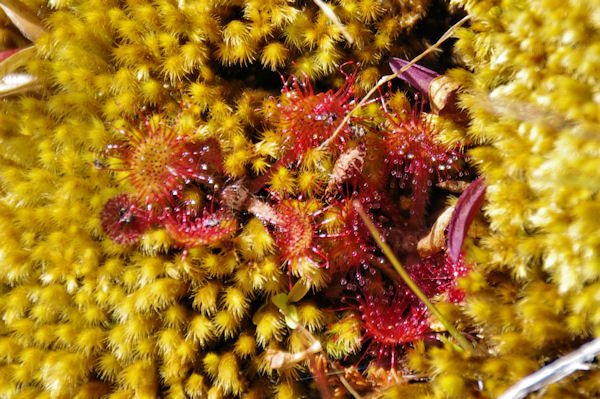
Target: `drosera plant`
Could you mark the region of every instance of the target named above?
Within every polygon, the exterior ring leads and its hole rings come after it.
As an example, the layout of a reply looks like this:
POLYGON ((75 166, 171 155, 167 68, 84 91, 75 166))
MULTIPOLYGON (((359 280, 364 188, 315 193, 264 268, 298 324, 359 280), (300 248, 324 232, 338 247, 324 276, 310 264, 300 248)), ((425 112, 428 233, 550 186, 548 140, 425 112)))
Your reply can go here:
MULTIPOLYGON (((467 274, 468 270, 462 255, 450 257, 441 246, 428 255, 416 254, 416 243, 420 233, 398 238, 388 232, 394 223, 403 230, 410 229, 425 233, 428 200, 432 185, 456 175, 463 176, 464 166, 458 162, 463 156, 460 145, 446 145, 436 137, 439 129, 434 116, 424 113, 425 101, 421 99, 411 106, 404 93, 397 93, 380 98, 383 121, 379 130, 379 138, 369 142, 378 144, 375 150, 372 145, 365 151, 350 150, 342 153, 335 166, 346 164, 349 172, 334 174, 326 191, 333 198, 341 192, 340 186, 345 185, 353 194, 368 198, 367 202, 352 199, 352 207, 361 220, 353 223, 349 242, 357 238, 358 225, 365 224, 382 252, 372 249, 368 251, 368 261, 361 261, 368 270, 380 270, 372 275, 354 272, 342 279, 347 290, 343 306, 338 310, 352 310, 351 316, 360 320, 359 328, 363 345, 361 359, 380 361, 384 357, 392 371, 407 344, 429 337, 447 340, 435 325, 439 321, 455 340, 457 349, 473 352, 473 346, 432 303, 432 299, 457 303, 463 300, 465 294, 457 287, 457 279, 467 274), (398 179, 401 196, 411 195, 408 216, 399 215, 390 205, 391 198, 371 188, 362 171, 366 151, 373 151, 385 160, 385 173, 369 176, 381 179, 398 179), (412 256, 402 255, 411 261, 404 270, 393 252, 386 243, 389 235, 389 242, 415 240, 411 245, 402 244, 394 246, 405 249, 412 248, 415 252, 412 256), (381 252, 387 257, 396 271, 388 269, 380 256, 381 252), (372 218, 383 221, 374 226, 372 218)), ((341 328, 333 339, 344 341, 342 335, 355 334, 341 328)), ((361 242, 370 243, 369 238, 362 237, 361 242)), ((343 320, 334 325, 344 325, 343 320)), ((340 350, 339 345, 332 346, 340 350)))
POLYGON ((391 174, 399 179, 401 189, 410 186, 412 190, 410 216, 407 224, 409 228, 420 228, 424 220, 425 212, 428 201, 427 195, 434 183, 447 179, 450 175, 449 171, 458 169, 457 163, 463 156, 459 145, 448 146, 438 139, 439 130, 436 126, 431 116, 423 113, 426 100, 420 99, 411 107, 400 92, 389 102, 390 106, 382 101, 382 105, 389 127, 384 130, 382 144, 385 148, 387 168, 391 174))
POLYGON ((219 143, 214 139, 196 141, 192 131, 180 131, 178 124, 179 115, 172 121, 167 120, 161 113, 149 114, 144 108, 137 109, 137 120, 128 117, 128 125, 117 130, 124 140, 108 145, 105 151, 110 160, 110 170, 122 174, 122 178, 128 182, 141 204, 160 213, 163 207, 172 206, 175 198, 179 197, 185 186, 193 180, 202 182, 208 185, 214 185, 215 175, 223 172, 223 163, 219 143))
POLYGON ((222 207, 216 210, 203 208, 200 215, 188 210, 177 207, 173 209, 168 209, 158 218, 170 236, 177 244, 183 248, 182 258, 185 258, 189 249, 201 246, 218 244, 224 242, 234 234, 238 228, 238 223, 232 214, 222 207))
POLYGON ((128 183, 135 194, 120 194, 107 202, 100 216, 103 229, 117 244, 126 245, 134 244, 147 229, 153 226, 164 227, 176 246, 183 249, 182 258, 186 257, 189 249, 204 245, 211 245, 223 242, 237 230, 238 226, 233 214, 216 202, 215 191, 220 189, 220 183, 225 180, 222 155, 219 142, 213 138, 196 139, 193 131, 181 131, 178 125, 181 112, 171 122, 161 113, 151 114, 144 108, 138 108, 136 112, 138 120, 127 117, 127 126, 117 130, 124 140, 107 146, 105 153, 109 158, 108 170, 121 174, 120 178, 128 183))
MULTIPOLYGON (((320 151, 315 151, 323 141, 328 140, 338 127, 340 122, 353 108, 356 101, 354 90, 359 66, 352 62, 348 62, 340 66, 339 70, 344 77, 344 81, 341 87, 336 91, 331 89, 325 92, 315 92, 310 81, 307 76, 298 77, 293 74, 286 79, 281 75, 283 86, 280 98, 270 98, 262 109, 265 119, 269 121, 282 138, 278 145, 278 161, 271 166, 270 171, 276 171, 279 166, 297 168, 304 163, 309 164, 322 161, 320 151), (354 72, 348 73, 345 69, 354 66, 354 72)), ((336 156, 346 149, 348 141, 352 139, 359 130, 354 124, 358 121, 362 125, 359 117, 355 117, 336 135, 334 147, 327 152, 336 156)), ((266 184, 271 173, 267 173, 254 181, 251 186, 251 192, 257 192, 266 184)))
POLYGON ((424 51, 397 70, 393 74, 382 76, 379 80, 358 102, 355 107, 351 109, 333 132, 329 138, 320 144, 319 149, 326 149, 330 144, 336 140, 338 134, 344 129, 345 125, 360 108, 367 103, 376 92, 387 83, 398 77, 403 73, 407 71, 420 60, 436 50, 447 40, 464 24, 471 18, 470 15, 467 15, 450 27, 434 44, 430 46, 424 51))
MULTIPOLYGON (((281 162, 285 165, 293 161, 301 163, 306 152, 310 149, 315 148, 323 141, 330 138, 340 121, 355 105, 354 86, 359 66, 351 62, 341 65, 339 69, 345 78, 343 85, 336 91, 330 90, 316 94, 308 77, 304 76, 300 78, 293 75, 286 80, 282 77, 284 83, 282 91, 281 101, 276 104, 275 109, 267 109, 267 117, 273 120, 278 131, 283 134, 285 138, 282 146, 284 153, 281 162), (345 68, 354 66, 354 72, 346 73, 345 68)), ((336 138, 334 148, 338 151, 344 148, 347 141, 353 134, 349 123, 336 138)))
MULTIPOLYGON (((457 161, 463 156, 459 148, 448 146, 437 140, 437 124, 424 112, 425 102, 421 100, 412 106, 402 92, 383 96, 370 104, 372 115, 374 105, 377 116, 367 122, 378 124, 374 130, 360 118, 347 118, 348 125, 336 134, 336 129, 318 148, 315 141, 300 147, 309 151, 296 153, 293 161, 282 162, 294 148, 284 144, 286 140, 293 140, 295 132, 288 128, 294 124, 278 127, 278 131, 286 133, 282 142, 284 153, 273 165, 279 180, 276 191, 286 191, 288 205, 279 197, 255 202, 247 209, 273 228, 275 240, 283 254, 282 262, 287 265, 290 276, 305 277, 305 273, 291 272, 294 268, 289 261, 294 248, 303 248, 301 259, 310 251, 312 267, 336 265, 326 272, 331 279, 329 285, 343 283, 332 295, 351 298, 337 310, 353 310, 360 324, 351 328, 361 330, 362 358, 368 363, 374 360, 391 359, 388 366, 393 370, 406 344, 435 335, 431 313, 441 321, 463 350, 472 351, 472 346, 432 304, 431 297, 458 303, 463 298, 455 282, 468 271, 462 262, 450 262, 444 252, 421 258, 416 252, 418 234, 398 236, 392 233, 394 225, 425 233, 429 192, 434 184, 462 171, 457 161), (308 204, 299 194, 292 177, 307 169, 305 159, 317 148, 334 157, 335 161, 321 164, 328 174, 329 181, 324 191, 315 190, 316 206, 308 210, 295 209, 288 204, 308 204), (372 218, 377 219, 377 226, 391 242, 413 240, 412 244, 402 243, 396 247, 414 249, 415 253, 404 275, 388 267, 382 257, 393 255, 389 247, 383 247, 380 232, 376 236, 366 222, 372 218), (393 203, 400 197, 412 196, 407 216, 395 209, 393 203), (318 251, 312 251, 312 243, 326 236, 316 234, 324 229, 340 236, 319 244, 318 251), (387 160, 378 165, 381 171, 365 170, 365 161, 369 156, 387 160), (399 180, 395 193, 380 192, 387 182, 399 180), (324 221, 319 218, 326 207, 330 207, 324 221), (299 217, 300 213, 319 217, 299 217), (381 251, 375 246, 373 240, 377 241, 381 251), (366 220, 364 209, 370 213, 366 220), (282 212, 290 215, 283 219, 282 212)), ((349 355, 355 346, 349 345, 342 353, 349 355)), ((394 257, 391 265, 398 266, 400 262, 394 257)), ((346 338, 337 335, 338 342, 344 342, 346 338)), ((343 109, 347 117, 353 110, 343 109)), ((339 335, 349 333, 342 328, 339 335)), ((311 138, 317 140, 318 133, 311 138)))
POLYGON ((430 330, 427 309, 406 287, 402 287, 391 284, 385 288, 381 283, 376 283, 372 286, 368 285, 359 289, 355 296, 342 298, 343 303, 349 309, 355 311, 360 322, 362 350, 362 356, 357 363, 360 364, 361 360, 368 356, 382 364, 386 364, 391 369, 397 366, 397 362, 403 346, 416 340, 423 339, 430 330))
MULTIPOLYGON (((437 180, 440 164, 445 168, 460 155, 427 136, 435 127, 423 114, 424 104, 410 106, 403 93, 388 93, 372 101, 356 101, 354 90, 358 67, 351 73, 344 72, 348 63, 342 66, 343 83, 337 91, 316 92, 307 77, 283 79, 282 97, 266 99, 261 113, 270 119, 269 129, 254 144, 255 180, 238 180, 234 183, 225 175, 219 139, 198 139, 193 131, 181 131, 176 118, 171 123, 158 114, 138 113, 139 123, 129 119, 132 132, 121 131, 123 140, 110 146, 106 153, 114 160, 109 169, 119 173, 139 195, 126 197, 150 214, 148 226, 162 227, 175 244, 171 249, 183 249, 183 259, 191 248, 203 247, 196 252, 206 258, 199 262, 209 275, 219 279, 234 272, 236 281, 242 281, 246 263, 265 268, 287 269, 290 293, 285 295, 285 280, 273 283, 268 295, 284 313, 290 331, 283 333, 284 325, 273 329, 273 322, 263 322, 263 314, 270 312, 264 305, 252 320, 262 336, 258 342, 265 351, 280 344, 288 333, 292 343, 302 322, 311 332, 323 328, 325 316, 311 318, 301 314, 304 300, 312 300, 351 313, 358 323, 342 323, 339 334, 347 334, 343 327, 349 324, 359 341, 340 336, 338 342, 347 344, 335 356, 349 355, 373 365, 386 358, 390 369, 395 370, 406 345, 432 335, 431 311, 443 322, 443 316, 434 310, 430 298, 443 295, 452 302, 462 299, 451 290, 464 269, 445 263, 445 254, 419 258, 407 267, 408 280, 402 280, 383 258, 391 253, 380 243, 382 235, 392 243, 416 241, 417 237, 396 234, 395 226, 425 228, 430 181, 437 180), (236 250, 236 245, 244 245, 245 238, 237 238, 237 233, 248 235, 250 222, 253 232, 269 236, 269 244, 261 255, 236 250), (234 248, 227 254, 236 259, 225 272, 218 271, 218 250, 213 247, 234 248), (409 216, 396 206, 412 194, 409 216), (390 193, 382 191, 390 181, 400 181, 390 193), (351 115, 357 107, 364 107, 365 113, 351 115), (373 219, 380 235, 373 235, 373 219), (298 293, 298 284, 304 284, 305 291, 298 293), (325 289, 328 295, 314 297, 325 289), (350 298, 341 304, 340 298, 350 298)), ((222 336, 232 337, 253 304, 240 290, 244 311, 229 314, 227 309, 219 312, 215 321, 222 336)), ((447 329, 465 350, 470 350, 470 344, 450 325, 447 329)), ((313 361, 310 347, 305 357, 289 352, 290 359, 313 361)), ((117 219, 126 229, 129 214, 121 209, 117 219)), ((252 284, 262 285, 264 279, 258 275, 252 284)), ((335 322, 324 329, 335 331, 335 322)), ((269 369, 263 357, 261 368, 269 369)), ((412 245, 396 245, 405 249, 412 245)))
MULTIPOLYGON (((262 221, 274 242, 280 264, 287 269, 290 290, 301 281, 316 292, 344 280, 338 299, 328 298, 334 303, 343 297, 352 298, 341 305, 353 311, 360 323, 354 327, 359 329, 362 361, 369 363, 389 359, 389 368, 394 371, 406 344, 431 336, 430 303, 422 299, 448 292, 458 274, 438 262, 440 256, 410 265, 408 274, 417 282, 412 284, 426 293, 413 293, 413 286, 400 280, 391 270, 385 270, 381 251, 375 246, 376 238, 371 237, 370 227, 361 213, 365 208, 378 226, 391 240, 408 238, 394 238, 390 231, 399 216, 389 217, 394 211, 390 204, 398 197, 398 191, 384 201, 383 196, 368 183, 361 165, 361 153, 354 161, 329 163, 323 166, 333 170, 345 163, 349 171, 340 171, 340 177, 332 189, 316 190, 310 199, 294 184, 282 184, 285 190, 266 190, 253 194, 242 180, 221 189, 208 183, 225 180, 219 167, 222 156, 213 150, 217 146, 205 146, 206 151, 192 154, 196 167, 206 160, 214 160, 212 168, 200 168, 207 173, 197 180, 190 174, 186 179, 172 178, 178 188, 168 199, 148 204, 147 197, 137 198, 138 204, 146 205, 148 214, 153 215, 151 224, 164 228, 175 243, 175 248, 183 249, 183 259, 191 248, 224 244, 234 244, 236 233, 250 214, 262 221), (156 217, 160 205, 163 211, 156 217), (190 203, 186 196, 194 199, 190 203)), ((373 142, 375 133, 368 133, 340 143, 339 159, 350 153, 344 150, 343 144, 362 152, 373 151, 385 158, 394 150, 394 146, 373 148, 366 145, 373 142)), ((396 177, 389 169, 379 175, 384 179, 408 178, 413 170, 399 169, 396 177)), ((278 168, 292 175, 302 172, 302 163, 292 162, 278 168)), ((390 112, 387 106, 374 102, 370 106, 377 106, 381 116, 378 120, 385 121, 385 115, 390 112)), ((389 124, 381 123, 380 131, 390 128, 389 124)), ((392 94, 385 101, 392 102, 396 98, 392 94)), ((190 139, 185 148, 193 146, 194 142, 190 139)), ((412 136, 407 136, 406 140, 418 140, 412 136)), ((424 211, 417 216, 424 220, 424 211)), ((453 334, 457 331, 446 328, 453 334)), ((417 217, 411 214, 407 219, 417 217)), ((385 133, 380 133, 385 141, 385 133)), ((448 295, 452 299, 459 296, 448 295)))
POLYGON ((328 233, 322 230, 322 226, 330 221, 321 217, 327 212, 328 206, 324 207, 315 199, 303 199, 301 195, 298 199, 283 198, 274 192, 271 196, 276 199, 273 206, 255 199, 250 202, 247 210, 272 227, 275 243, 280 248, 282 262, 286 264, 290 278, 290 289, 292 284, 292 276, 302 277, 312 281, 314 277, 320 274, 319 269, 329 269, 329 257, 320 241, 324 239, 333 239, 346 236, 348 232, 328 233))
POLYGON ((383 240, 379 231, 357 201, 353 201, 361 220, 395 269, 385 270, 383 258, 368 269, 374 273, 354 273, 348 275, 350 281, 343 281, 346 289, 340 300, 341 305, 336 311, 350 312, 348 316, 333 325, 331 329, 333 341, 330 347, 348 355, 354 346, 343 345, 358 331, 361 345, 360 356, 355 365, 372 363, 384 367, 392 372, 401 366, 401 360, 408 345, 421 340, 445 340, 443 334, 439 335, 438 320, 442 323, 444 330, 450 332, 457 340, 462 348, 468 350, 472 348, 466 340, 456 337, 458 332, 434 305, 432 301, 442 301, 450 303, 460 303, 464 298, 464 294, 457 285, 457 280, 466 275, 469 269, 465 265, 462 256, 455 262, 444 252, 421 258, 418 262, 402 267, 394 254, 383 240), (355 319, 358 324, 348 324, 347 318, 355 319))
POLYGON ((327 213, 325 217, 328 222, 324 227, 329 231, 333 233, 338 233, 338 237, 328 242, 327 248, 328 254, 331 260, 329 265, 331 269, 330 273, 340 273, 344 276, 349 273, 353 275, 363 273, 367 268, 371 272, 375 272, 371 265, 376 262, 375 255, 375 247, 368 230, 360 218, 353 204, 354 199, 362 202, 365 207, 369 207, 373 204, 358 194, 346 195, 338 200, 332 201, 331 208, 327 213))
POLYGON ((360 203, 354 202, 362 219, 366 223, 374 238, 404 282, 410 289, 427 307, 438 319, 442 323, 449 333, 453 336, 463 349, 472 352, 474 351, 473 347, 469 341, 456 329, 433 304, 429 298, 413 280, 406 270, 402 266, 390 248, 382 239, 381 235, 366 213, 362 209, 360 203))

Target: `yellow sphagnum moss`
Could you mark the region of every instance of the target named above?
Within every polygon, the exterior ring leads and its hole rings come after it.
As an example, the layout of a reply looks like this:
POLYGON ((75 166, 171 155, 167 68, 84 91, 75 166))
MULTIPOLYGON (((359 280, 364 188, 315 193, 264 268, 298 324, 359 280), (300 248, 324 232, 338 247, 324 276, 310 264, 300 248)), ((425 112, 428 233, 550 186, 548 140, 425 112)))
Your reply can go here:
MULTIPOLYGON (((336 160, 327 150, 307 148, 296 168, 278 164, 288 144, 270 120, 285 98, 277 97, 283 78, 311 79, 327 89, 337 90, 344 82, 337 71, 348 59, 360 64, 353 90, 360 94, 373 87, 388 70, 388 56, 413 57, 436 38, 423 36, 429 28, 448 25, 448 11, 471 15, 470 25, 458 31, 452 62, 466 67, 448 72, 463 85, 460 101, 470 119, 468 127, 448 121, 433 121, 446 128, 439 138, 444 144, 469 143, 469 160, 488 186, 484 208, 464 246, 473 272, 459 283, 467 295, 463 305, 442 305, 451 319, 475 341, 475 353, 458 351, 450 341, 434 346, 417 340, 405 349, 404 374, 417 376, 417 383, 378 386, 387 397, 495 397, 514 382, 600 333, 600 255, 599 154, 600 4, 593 1, 455 1, 341 0, 327 3, 353 41, 312 1, 266 0, 77 0, 49 1, 27 0, 25 5, 41 18, 47 32, 34 42, 35 56, 23 69, 40 79, 37 90, 3 99, 0 106, 0 398, 288 398, 309 397, 317 392, 305 362, 275 371, 266 354, 303 352, 306 340, 272 301, 277 294, 288 293, 292 278, 310 286, 306 297, 295 302, 293 320, 322 341, 326 354, 337 361, 361 355, 363 323, 356 309, 346 308, 336 313, 321 306, 320 298, 331 278, 302 253, 294 254, 289 277, 273 232, 281 233, 287 226, 272 226, 244 209, 257 193, 249 191, 234 210, 244 222, 230 239, 185 249, 185 257, 172 234, 154 223, 135 245, 120 246, 103 231, 100 215, 105 203, 125 190, 136 190, 108 159, 106 147, 124 138, 118 131, 147 118, 170 125, 173 120, 191 143, 214 139, 222 150, 223 176, 213 186, 242 185, 259 175, 272 194, 302 202, 319 195, 318 206, 326 210, 321 229, 303 231, 308 254, 314 237, 343 230, 340 214, 323 196, 336 160)), ((594 369, 568 378, 546 391, 547 397, 582 397, 600 392, 599 371, 594 369)), ((0 16, 0 49, 7 50, 28 44, 7 16, 0 16)), ((196 209, 218 199, 205 188, 181 194, 196 209)), ((365 158, 362 167, 368 183, 376 185, 383 159, 365 158)), ((374 125, 381 118, 377 101, 359 110, 355 116, 374 125)), ((354 123, 348 142, 374 142, 380 132, 359 130, 354 123)), ((409 103, 402 93, 381 100, 409 103)), ((322 121, 337 116, 318 114, 322 121)), ((435 66, 436 55, 425 61, 435 66)))

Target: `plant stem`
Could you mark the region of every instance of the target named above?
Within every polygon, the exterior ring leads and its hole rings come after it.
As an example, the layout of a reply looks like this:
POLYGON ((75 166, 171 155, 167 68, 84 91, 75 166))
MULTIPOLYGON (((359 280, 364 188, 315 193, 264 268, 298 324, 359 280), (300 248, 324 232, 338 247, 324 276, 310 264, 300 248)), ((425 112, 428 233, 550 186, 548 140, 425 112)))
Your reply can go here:
POLYGON ((433 304, 410 277, 394 254, 389 246, 384 242, 380 233, 369 217, 364 211, 361 205, 358 201, 354 201, 353 205, 366 225, 379 246, 407 285, 415 294, 439 320, 447 330, 456 340, 463 349, 470 352, 474 352, 474 348, 468 341, 443 315, 433 304))

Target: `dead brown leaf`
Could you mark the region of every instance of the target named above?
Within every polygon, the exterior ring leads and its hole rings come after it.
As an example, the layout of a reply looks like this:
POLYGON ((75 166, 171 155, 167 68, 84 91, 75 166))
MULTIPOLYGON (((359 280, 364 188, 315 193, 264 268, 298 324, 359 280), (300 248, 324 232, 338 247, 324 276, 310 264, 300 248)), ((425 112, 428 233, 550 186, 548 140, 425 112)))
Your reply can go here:
POLYGON ((364 160, 366 153, 366 146, 363 144, 359 144, 358 146, 348 149, 339 156, 335 163, 330 176, 330 180, 325 191, 326 193, 330 193, 343 182, 351 177, 354 172, 359 173, 361 172, 364 165, 364 160))
POLYGON ((10 55, 0 62, 0 79, 11 73, 16 71, 19 68, 25 65, 34 58, 35 54, 34 46, 30 46, 22 49, 10 55))
POLYGON ((0 98, 7 97, 13 95, 31 91, 38 89, 41 86, 37 77, 29 74, 23 73, 13 73, 6 76, 0 80, 0 98))
POLYGON ((34 41, 42 35, 45 31, 43 27, 41 19, 25 4, 18 0, 0 0, 0 6, 9 18, 25 37, 32 41, 34 41))
POLYGON ((431 228, 430 232, 424 237, 420 239, 417 245, 417 250, 420 256, 424 257, 432 255, 443 250, 446 244, 446 230, 454 210, 454 206, 447 208, 437 219, 431 228))
POLYGON ((448 180, 437 183, 436 186, 444 190, 446 190, 453 193, 459 194, 463 192, 470 183, 470 182, 463 181, 459 180, 448 180))

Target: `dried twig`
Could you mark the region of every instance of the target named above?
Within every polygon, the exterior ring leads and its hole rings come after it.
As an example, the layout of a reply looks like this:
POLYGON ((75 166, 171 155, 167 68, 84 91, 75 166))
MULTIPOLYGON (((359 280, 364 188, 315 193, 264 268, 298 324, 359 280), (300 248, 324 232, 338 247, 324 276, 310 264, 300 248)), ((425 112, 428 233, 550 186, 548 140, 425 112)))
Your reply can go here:
POLYGON ((330 179, 324 193, 329 194, 331 193, 346 180, 350 178, 354 172, 360 173, 364 165, 364 159, 366 155, 366 145, 361 143, 358 146, 350 148, 343 152, 338 158, 335 163, 332 171, 330 175, 330 179))
POLYGON ((452 193, 459 194, 461 193, 469 186, 470 182, 458 180, 446 180, 436 184, 436 187, 443 189, 452 193))
POLYGON ((353 38, 330 6, 322 0, 313 0, 314 2, 325 14, 340 31, 347 41, 351 44, 355 41, 353 38))
MULTIPOLYGON (((279 303, 278 299, 273 302, 278 306, 279 310, 286 318, 286 322, 289 327, 299 332, 304 341, 305 350, 296 353, 292 353, 284 351, 270 351, 267 355, 267 361, 272 369, 287 369, 292 367, 299 362, 307 359, 312 366, 316 367, 316 361, 314 355, 320 352, 326 361, 338 375, 340 381, 351 395, 356 399, 363 399, 354 389, 341 373, 329 359, 324 351, 320 342, 312 333, 298 323, 295 319, 292 314, 288 313, 289 310, 293 310, 291 306, 286 308, 287 304, 279 303)), ((332 397, 322 375, 314 375, 318 387, 324 397, 332 397)), ((303 292, 302 284, 297 286, 296 292, 303 292)), ((290 293, 293 296, 304 296, 299 294, 293 295, 294 287, 290 293)), ((285 296, 279 299, 284 300, 285 296)))
POLYGON ((37 77, 26 73, 13 73, 6 76, 2 79, 0 79, 0 98, 35 90, 39 88, 40 84, 37 77))
POLYGON ((589 362, 593 360, 600 352, 600 338, 596 338, 577 349, 522 379, 508 389, 497 398, 500 399, 520 399, 524 398, 529 394, 561 380, 578 370, 590 370, 589 362))

